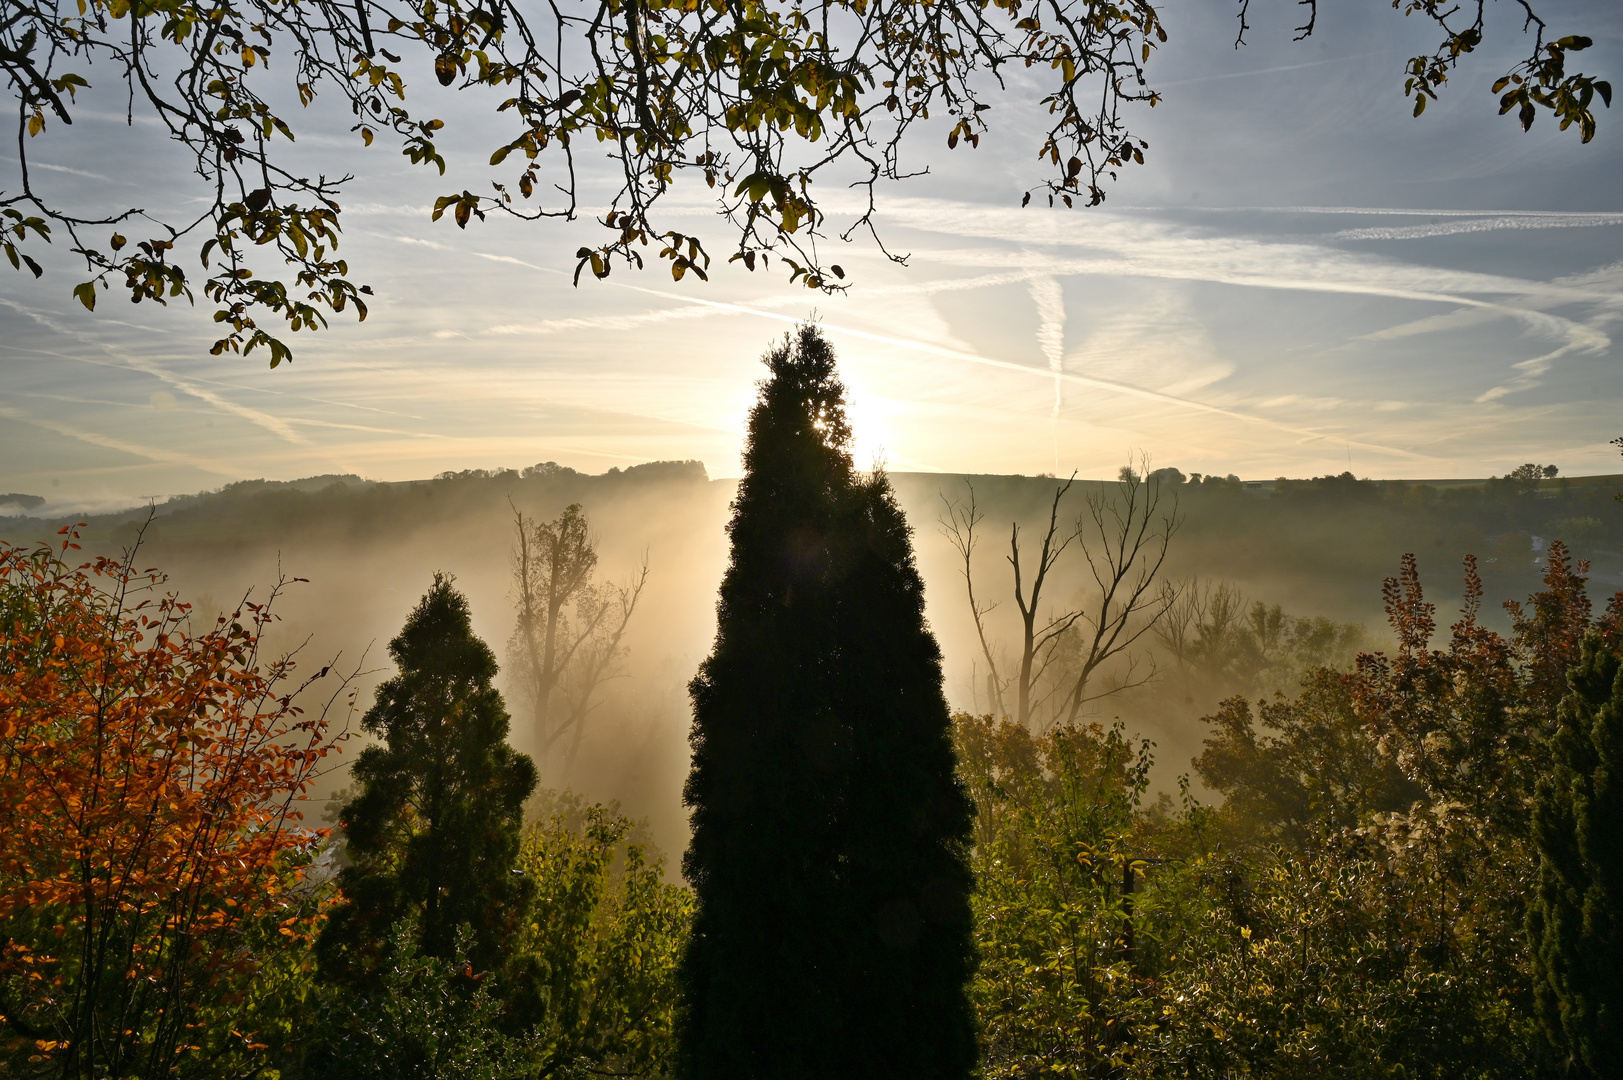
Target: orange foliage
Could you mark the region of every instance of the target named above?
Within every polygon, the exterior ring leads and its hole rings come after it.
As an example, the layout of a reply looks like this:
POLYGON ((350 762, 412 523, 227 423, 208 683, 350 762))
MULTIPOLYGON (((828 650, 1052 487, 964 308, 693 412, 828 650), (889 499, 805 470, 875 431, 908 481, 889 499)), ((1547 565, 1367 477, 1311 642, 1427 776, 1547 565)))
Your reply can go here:
MULTIPOLYGON (((79 534, 66 529, 60 549, 0 546, 0 810, 8 824, 0 830, 0 1005, 8 1048, 1 1060, 62 1076, 168 1076, 209 1041, 199 1016, 239 997, 263 959, 248 943, 256 926, 285 941, 311 932, 299 868, 325 833, 299 824, 308 789, 337 743, 326 706, 307 718, 294 700, 328 668, 294 689, 291 658, 263 661, 259 649, 277 587, 265 603, 247 603, 200 634, 191 632, 190 606, 160 591, 162 575, 103 557, 74 567, 65 562, 79 534)), ((239 1053, 254 1037, 227 1027, 239 1053)))

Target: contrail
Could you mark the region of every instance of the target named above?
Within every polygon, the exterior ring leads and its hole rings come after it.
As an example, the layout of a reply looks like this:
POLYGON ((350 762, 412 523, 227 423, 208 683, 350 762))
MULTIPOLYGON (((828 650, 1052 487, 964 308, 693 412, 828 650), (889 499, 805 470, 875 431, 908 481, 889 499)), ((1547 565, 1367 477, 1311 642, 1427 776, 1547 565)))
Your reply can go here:
POLYGON ((1027 283, 1029 292, 1036 306, 1038 318, 1037 339, 1048 364, 1049 370, 1055 374, 1053 402, 1050 417, 1051 441, 1053 445, 1055 472, 1059 469, 1057 423, 1063 403, 1063 362, 1065 319, 1066 315, 1061 284, 1052 276, 1034 277, 1027 283))
MULTIPOLYGON (((1141 387, 1065 371, 1055 372, 918 341, 880 334, 824 322, 826 329, 862 339, 930 353, 966 362, 1046 379, 1053 378, 1118 394, 1215 415, 1288 433, 1311 440, 1332 439, 1336 437, 1317 431, 1293 426, 1214 405, 1146 389, 1141 387)), ((801 317, 785 315, 727 302, 697 299, 692 302, 738 313, 796 325, 804 321, 801 317)), ((1361 448, 1399 456, 1424 460, 1424 455, 1378 444, 1360 442, 1352 444, 1361 448)), ((654 289, 612 281, 617 287, 670 300, 683 299, 654 289)))
POLYGON ((231 401, 157 365, 125 354, 106 343, 67 327, 11 301, 0 300, 3 304, 40 323, 54 332, 77 339, 83 343, 99 349, 113 359, 99 360, 86 356, 71 356, 75 360, 88 364, 133 370, 149 375, 182 392, 205 402, 224 412, 234 414, 296 445, 309 445, 305 439, 279 418, 231 401))
POLYGON ((185 465, 209 473, 233 479, 239 478, 237 473, 222 469, 213 464, 176 452, 139 445, 96 433, 80 430, 58 422, 33 416, 12 407, 0 405, 0 415, 24 423, 93 445, 160 463, 185 465))
POLYGON ((1321 240, 1396 240, 1421 239, 1453 235, 1510 230, 1528 230, 1566 228, 1590 228, 1623 225, 1623 214, 1587 214, 1583 215, 1537 216, 1455 217, 1452 221, 1416 226, 1394 227, 1377 227, 1343 230, 1317 236, 1321 240))

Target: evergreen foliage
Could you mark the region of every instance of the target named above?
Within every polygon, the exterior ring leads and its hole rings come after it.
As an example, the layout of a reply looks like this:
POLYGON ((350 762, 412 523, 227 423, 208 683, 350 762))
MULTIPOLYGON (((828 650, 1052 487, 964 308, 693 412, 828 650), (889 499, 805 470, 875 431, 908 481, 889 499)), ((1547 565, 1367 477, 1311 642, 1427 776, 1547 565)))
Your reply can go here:
POLYGON ((1567 675, 1569 689, 1557 711, 1559 727, 1551 744, 1552 770, 1538 785, 1533 820, 1535 837, 1541 856, 1537 888, 1530 905, 1529 924, 1538 979, 1536 990, 1540 1013, 1549 1036, 1595 1076, 1611 1075, 1623 1057, 1623 868, 1623 664, 1598 633, 1585 637, 1580 656, 1567 675))
POLYGON ((479 973, 499 969, 515 916, 524 910, 530 885, 513 871, 519 851, 523 804, 537 783, 534 764, 505 744, 509 721, 501 696, 491 684, 498 667, 492 651, 473 634, 467 601, 443 574, 438 576, 389 647, 400 673, 380 685, 362 728, 383 740, 361 752, 353 769, 359 792, 340 812, 350 863, 338 876, 344 900, 331 917, 318 944, 323 973, 342 982, 364 982, 375 967, 376 952, 391 940, 391 927, 409 916, 420 920, 419 952, 426 957, 453 959, 459 925, 473 927, 466 955, 479 973))
POLYGON ((770 372, 751 414, 745 466, 729 528, 733 558, 720 589, 716 646, 693 682, 693 766, 684 796, 692 811, 693 838, 683 868, 697 895, 693 935, 683 960, 678 1075, 696 1080, 967 1077, 977 1060, 973 1015, 965 987, 974 967, 967 851, 974 807, 957 779, 938 646, 924 623, 922 583, 914 563, 909 529, 882 472, 865 478, 853 471, 844 401, 831 345, 809 325, 764 357, 770 372))
MULTIPOLYGON (((378 972, 377 984, 364 993, 351 993, 335 987, 320 995, 321 1019, 330 1035, 303 1068, 304 1076, 324 1080, 518 1080, 534 1076, 528 1042, 501 1031, 501 1003, 484 980, 477 981, 465 973, 470 962, 460 946, 446 959, 421 953, 417 921, 410 916, 390 929, 390 963, 378 972)), ((471 934, 465 926, 458 933, 458 945, 465 946, 471 934)))

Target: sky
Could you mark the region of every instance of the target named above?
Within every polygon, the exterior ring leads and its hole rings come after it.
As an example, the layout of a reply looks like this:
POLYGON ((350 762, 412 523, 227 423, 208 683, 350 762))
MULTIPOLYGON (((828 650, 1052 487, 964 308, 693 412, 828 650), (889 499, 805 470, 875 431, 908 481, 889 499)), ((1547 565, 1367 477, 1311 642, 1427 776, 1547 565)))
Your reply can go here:
MULTIPOLYGON (((930 174, 882 189, 877 226, 907 265, 889 263, 871 241, 826 242, 853 284, 845 295, 818 295, 772 274, 717 267, 708 284, 655 269, 571 285, 574 248, 593 237, 591 224, 430 221, 432 197, 493 178, 483 162, 500 129, 464 101, 431 99, 457 117, 444 181, 381 149, 360 151, 341 118, 314 113, 297 152, 327 174, 351 171, 342 254, 377 294, 369 319, 294 337, 295 362, 270 371, 261 357, 211 357, 209 308, 126 306, 111 292, 91 315, 70 296, 80 272, 58 257, 40 282, 16 273, 0 289, 0 490, 39 494, 58 512, 102 510, 247 479, 350 473, 384 481, 553 461, 590 473, 658 459, 701 459, 713 477, 734 477, 763 350, 801 319, 818 319, 839 350, 861 462, 897 471, 1110 475, 1130 459, 1252 479, 1351 471, 1367 477, 1439 478, 1499 475, 1525 461, 1557 464, 1565 475, 1617 472, 1623 391, 1623 103, 1600 114, 1600 134, 1587 146, 1544 116, 1524 135, 1487 89, 1524 43, 1509 3, 1490 3, 1489 41, 1419 120, 1402 92, 1403 58, 1429 47, 1433 33, 1379 0, 1324 6, 1313 38, 1293 43, 1296 4, 1257 2, 1250 43, 1236 50, 1233 5, 1185 0, 1163 7, 1172 38, 1149 65, 1165 102, 1134 117, 1151 148, 1097 209, 1020 208, 1020 193, 1037 182, 1038 110, 1020 81, 996 105, 979 149, 946 150, 945 128, 925 130, 910 162, 930 174)), ((148 126, 123 124, 120 102, 91 93, 73 128, 52 127, 30 147, 55 195, 79 205, 183 205, 189 193, 173 156, 148 126)), ((1623 5, 1572 2, 1545 6, 1556 33, 1587 32, 1597 45, 1576 59, 1623 87, 1623 5)), ((679 190, 666 222, 727 244, 703 190, 679 190)), ((849 212, 853 198, 834 190, 825 207, 849 212)))

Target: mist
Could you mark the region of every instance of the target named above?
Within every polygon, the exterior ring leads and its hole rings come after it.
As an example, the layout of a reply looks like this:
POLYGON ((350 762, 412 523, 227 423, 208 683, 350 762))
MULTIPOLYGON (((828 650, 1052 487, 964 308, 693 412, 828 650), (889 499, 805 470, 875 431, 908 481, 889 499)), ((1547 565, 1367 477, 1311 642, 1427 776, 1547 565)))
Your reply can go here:
MULTIPOLYGON (((301 671, 357 670, 355 728, 377 682, 393 673, 386 646, 439 571, 451 574, 470 602, 475 629, 507 666, 515 623, 514 512, 543 522, 580 503, 597 542, 597 581, 624 582, 647 560, 649 577, 623 641, 625 656, 600 690, 573 762, 543 755, 509 671, 500 680, 513 720, 510 742, 539 760, 544 785, 611 803, 644 822, 671 871, 688 838, 681 792, 688 768, 689 706, 686 687, 715 636, 715 593, 728 559, 726 526, 737 481, 711 479, 700 462, 663 462, 590 476, 548 463, 523 470, 477 470, 400 484, 331 476, 290 483, 251 481, 156 506, 92 517, 83 530, 84 551, 117 555, 140 539, 137 565, 157 567, 202 621, 286 582, 274 606, 280 618, 265 644, 272 655, 297 650, 301 671)), ((1277 607, 1286 620, 1319 620, 1342 635, 1321 661, 1346 668, 1355 649, 1388 647, 1380 585, 1406 551, 1416 552, 1442 627, 1451 621, 1466 553, 1482 560, 1488 621, 1504 622, 1499 603, 1537 589, 1543 546, 1565 527, 1578 557, 1593 560, 1590 594, 1598 599, 1623 586, 1623 508, 1610 497, 1623 483, 1618 477, 1575 478, 1517 492, 1467 480, 1401 485, 1330 477, 1310 482, 1194 482, 1159 473, 1160 512, 1178 521, 1159 578, 1175 589, 1225 593, 1244 610, 1277 607)), ((1010 526, 1018 523, 1028 569, 1062 478, 895 473, 890 480, 914 531, 915 556, 926 583, 927 618, 943 649, 946 693, 954 710, 990 713, 984 657, 965 589, 962 558, 941 530, 950 505, 973 494, 983 517, 971 566, 991 648, 1006 663, 1019 641, 1009 557, 1010 526)), ((1093 676, 1091 693, 1150 674, 1140 685, 1087 702, 1079 716, 1156 742, 1155 788, 1173 792, 1210 731, 1201 721, 1225 696, 1293 691, 1300 663, 1253 671, 1237 660, 1220 671, 1183 663, 1153 631, 1093 676)), ((1061 610, 1097 603, 1097 588, 1075 543, 1054 565, 1041 606, 1061 610)), ((1116 481, 1078 480, 1060 506, 1059 525, 1070 528, 1089 497, 1114 498, 1116 481)), ((0 523, 0 536, 16 544, 45 539, 67 522, 13 516, 0 523)), ((318 800, 346 786, 346 767, 327 775, 318 800)))

